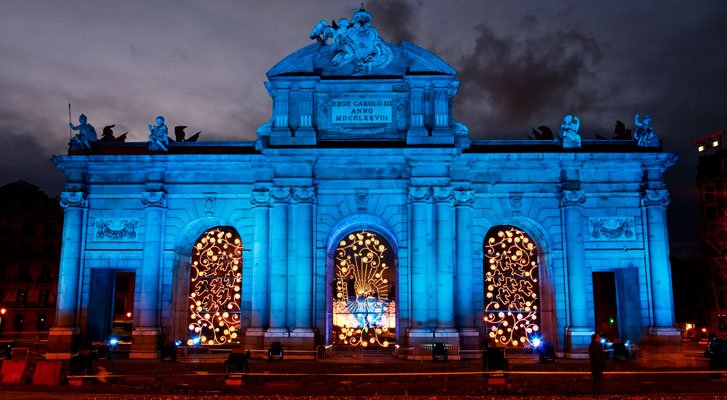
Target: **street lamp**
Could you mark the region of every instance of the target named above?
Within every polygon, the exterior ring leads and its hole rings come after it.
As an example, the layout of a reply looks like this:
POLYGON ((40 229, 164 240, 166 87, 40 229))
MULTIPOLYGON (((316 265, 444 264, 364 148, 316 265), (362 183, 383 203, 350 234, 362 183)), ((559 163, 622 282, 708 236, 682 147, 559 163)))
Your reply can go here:
POLYGON ((4 329, 2 321, 2 317, 6 314, 7 310, 7 309, 3 307, 1 308, 0 309, 0 334, 1 336, 4 329))

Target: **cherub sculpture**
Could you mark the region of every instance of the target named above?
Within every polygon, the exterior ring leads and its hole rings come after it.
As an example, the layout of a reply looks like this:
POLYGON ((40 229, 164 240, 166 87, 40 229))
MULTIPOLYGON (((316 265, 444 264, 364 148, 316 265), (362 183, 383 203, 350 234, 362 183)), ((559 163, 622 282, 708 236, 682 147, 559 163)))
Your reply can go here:
POLYGON ((79 117, 79 125, 75 126, 69 122, 69 127, 73 130, 79 131, 80 132, 73 137, 70 142, 70 146, 73 148, 78 148, 91 149, 91 142, 95 142, 97 139, 97 135, 94 127, 87 122, 87 118, 83 113, 79 117))
POLYGON ((559 133, 559 138, 563 144, 564 147, 581 147, 581 138, 578 132, 580 125, 580 121, 578 117, 569 114, 563 117, 563 123, 560 128, 559 133))
POLYGON ((158 116, 156 119, 156 126, 149 125, 148 128, 150 132, 149 138, 150 146, 150 150, 156 150, 160 149, 164 151, 168 151, 169 140, 168 135, 168 129, 164 122, 166 122, 162 116, 158 116))
POLYGON ((643 147, 660 147, 660 139, 655 133, 651 124, 653 119, 646 113, 640 123, 639 119, 640 115, 639 113, 635 113, 634 118, 634 122, 635 128, 633 134, 633 139, 636 140, 638 146, 643 147))

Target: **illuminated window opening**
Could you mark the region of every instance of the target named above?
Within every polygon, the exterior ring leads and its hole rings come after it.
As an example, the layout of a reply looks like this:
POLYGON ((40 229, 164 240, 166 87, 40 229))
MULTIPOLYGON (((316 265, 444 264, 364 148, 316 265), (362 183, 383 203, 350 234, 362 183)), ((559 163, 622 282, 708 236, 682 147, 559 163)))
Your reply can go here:
POLYGON ((242 274, 242 243, 240 237, 233 229, 218 227, 205 232, 196 242, 193 250, 190 279, 189 312, 189 325, 190 337, 187 344, 217 345, 239 343, 241 282, 242 274))
POLYGON ((491 229, 486 237, 484 246, 485 308, 484 318, 486 335, 499 346, 508 347, 524 347, 532 344, 540 338, 538 321, 540 301, 539 296, 539 275, 536 244, 530 237, 520 230, 511 226, 501 226, 491 229))
POLYGON ((712 147, 718 147, 719 143, 720 142, 716 140, 712 142, 712 147))
POLYGON ((705 146, 704 145, 700 145, 698 148, 699 153, 700 152, 703 152, 705 150, 705 146))
POLYGON ((393 285, 395 256, 389 243, 382 237, 375 233, 366 231, 358 231, 350 234, 340 241, 335 253, 333 283, 333 297, 332 301, 333 315, 333 343, 365 348, 386 348, 395 344, 396 314, 396 304, 393 285))

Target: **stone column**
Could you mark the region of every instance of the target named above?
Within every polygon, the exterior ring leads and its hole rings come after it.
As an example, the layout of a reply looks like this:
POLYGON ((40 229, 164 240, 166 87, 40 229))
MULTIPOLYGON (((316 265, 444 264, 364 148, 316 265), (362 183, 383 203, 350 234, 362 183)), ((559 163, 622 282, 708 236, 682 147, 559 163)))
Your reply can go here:
POLYGON ((452 187, 433 187, 433 195, 436 206, 436 285, 437 307, 437 324, 435 332, 438 341, 444 341, 458 344, 458 335, 454 327, 454 227, 454 211, 452 206, 453 192, 452 187))
POLYGON ((294 290, 295 324, 291 336, 294 346, 306 347, 314 344, 314 336, 311 324, 313 290, 312 292, 313 278, 313 205, 315 201, 315 192, 313 187, 294 187, 292 194, 294 202, 291 206, 291 221, 290 225, 291 237, 294 243, 294 249, 291 253, 294 257, 294 263, 296 272, 295 285, 290 289, 294 290))
POLYGON ((666 216, 666 209, 669 204, 669 195, 666 189, 648 189, 643 192, 642 203, 645 210, 645 234, 648 240, 648 266, 647 273, 650 279, 651 291, 652 318, 650 322, 649 332, 651 335, 670 336, 678 337, 679 333, 674 324, 674 312, 672 294, 672 288, 666 216))
POLYGON ((427 284, 427 266, 432 261, 428 259, 428 238, 431 234, 431 229, 426 222, 430 220, 430 212, 429 201, 431 197, 431 191, 429 187, 409 187, 409 199, 411 203, 411 236, 412 244, 411 267, 411 320, 409 337, 411 345, 423 342, 430 342, 430 339, 422 339, 432 337, 432 333, 428 323, 428 310, 431 305, 428 301, 427 284))
POLYGON ((271 192, 273 203, 270 232, 271 241, 270 246, 271 261, 270 268, 270 309, 269 325, 265 337, 288 337, 287 317, 288 259, 288 211, 291 191, 289 187, 274 187, 271 192))
POLYGON ((268 306, 269 290, 270 253, 269 238, 270 215, 271 203, 269 188, 259 187, 254 189, 250 200, 253 206, 254 224, 253 264, 251 284, 251 309, 250 328, 246 330, 246 336, 245 343, 248 348, 262 348, 264 332, 267 326, 270 313, 268 306))
POLYGON ((585 194, 583 190, 572 190, 564 189, 562 193, 561 204, 564 219, 563 228, 565 235, 566 259, 569 307, 569 324, 566 330, 566 353, 584 352, 590 342, 590 336, 593 332, 588 316, 594 311, 587 309, 587 302, 588 288, 593 285, 590 281, 590 270, 586 267, 584 246, 581 225, 581 206, 585 201, 585 194))
POLYGON ((141 284, 140 297, 139 301, 140 309, 136 310, 136 323, 132 333, 132 345, 130 358, 156 358, 158 354, 158 344, 160 332, 159 321, 159 293, 161 269, 163 250, 163 230, 167 204, 166 193, 161 190, 142 192, 142 202, 145 207, 145 228, 142 267, 140 284, 141 284))
POLYGON ((50 329, 48 341, 47 359, 69 359, 71 354, 76 351, 76 346, 80 333, 78 326, 79 281, 82 273, 82 256, 88 203, 84 192, 61 192, 60 197, 60 204, 64 211, 64 219, 61 256, 59 270, 56 319, 55 326, 50 329))
POLYGON ((457 318, 457 324, 463 348, 476 348, 479 343, 479 335, 475 323, 476 312, 474 306, 474 280, 472 262, 473 257, 472 238, 472 228, 471 228, 474 198, 474 192, 468 188, 454 190, 456 221, 456 283, 457 293, 455 305, 457 318))
POLYGON ((425 111, 424 92, 423 88, 412 87, 410 94, 410 125, 408 133, 408 136, 428 136, 428 132, 424 125, 425 111))

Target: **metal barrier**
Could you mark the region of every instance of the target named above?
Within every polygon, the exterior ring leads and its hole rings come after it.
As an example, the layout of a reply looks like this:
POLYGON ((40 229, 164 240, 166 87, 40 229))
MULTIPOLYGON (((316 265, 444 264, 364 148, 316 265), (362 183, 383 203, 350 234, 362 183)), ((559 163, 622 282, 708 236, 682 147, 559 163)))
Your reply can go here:
POLYGON ((318 359, 354 359, 359 360, 363 359, 363 349, 357 346, 341 345, 332 344, 330 345, 319 345, 317 349, 317 355, 318 359))
POLYGON ((524 347, 516 348, 504 347, 505 355, 532 355, 537 354, 536 349, 532 347, 524 347))
MULTIPOLYGON (((418 360, 431 359, 433 350, 434 344, 420 344, 406 350, 411 349, 407 358, 417 359, 418 360)), ((460 359, 460 349, 459 345, 449 344, 444 344, 444 346, 447 351, 449 359, 460 359)))
POLYGON ((199 346, 178 346, 178 356, 184 357, 191 356, 209 356, 211 353, 209 347, 199 346))

